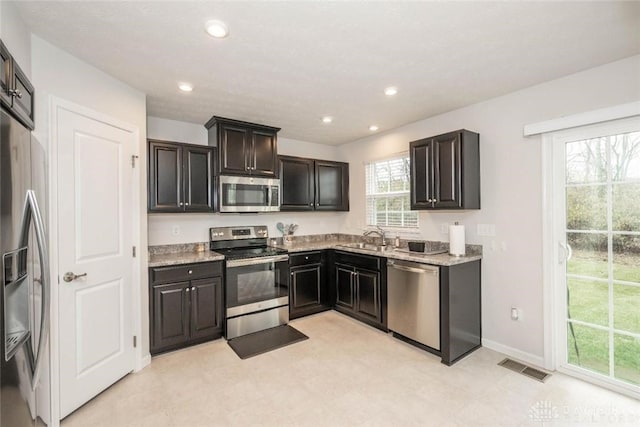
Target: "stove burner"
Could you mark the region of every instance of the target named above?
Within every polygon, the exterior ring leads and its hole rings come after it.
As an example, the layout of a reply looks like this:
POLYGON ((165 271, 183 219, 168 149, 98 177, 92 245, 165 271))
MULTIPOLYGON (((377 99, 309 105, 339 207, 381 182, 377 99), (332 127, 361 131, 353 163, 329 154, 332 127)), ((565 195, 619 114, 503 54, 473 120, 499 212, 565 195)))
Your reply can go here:
POLYGON ((236 227, 218 227, 210 229, 210 249, 225 256, 226 260, 234 260, 274 256, 288 253, 286 250, 270 247, 267 246, 267 242, 268 234, 266 226, 238 226, 236 227))

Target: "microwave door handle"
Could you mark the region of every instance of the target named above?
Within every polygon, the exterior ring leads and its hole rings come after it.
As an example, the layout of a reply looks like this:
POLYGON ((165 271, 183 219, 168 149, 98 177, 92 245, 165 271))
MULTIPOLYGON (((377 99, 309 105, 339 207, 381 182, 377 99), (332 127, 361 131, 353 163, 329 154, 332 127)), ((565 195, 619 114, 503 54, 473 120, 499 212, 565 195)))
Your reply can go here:
POLYGON ((28 189, 23 214, 23 219, 20 242, 24 246, 28 246, 29 228, 32 220, 33 220, 39 257, 41 273, 41 279, 42 299, 41 304, 40 327, 37 348, 36 352, 30 351, 29 355, 32 373, 31 378, 31 385, 33 390, 35 390, 40 375, 43 358, 44 346, 48 336, 49 320, 49 307, 50 301, 48 251, 44 229, 44 224, 34 191, 28 189))
POLYGON ((271 202, 272 196, 271 186, 265 186, 266 196, 266 205, 267 207, 271 206, 271 202))

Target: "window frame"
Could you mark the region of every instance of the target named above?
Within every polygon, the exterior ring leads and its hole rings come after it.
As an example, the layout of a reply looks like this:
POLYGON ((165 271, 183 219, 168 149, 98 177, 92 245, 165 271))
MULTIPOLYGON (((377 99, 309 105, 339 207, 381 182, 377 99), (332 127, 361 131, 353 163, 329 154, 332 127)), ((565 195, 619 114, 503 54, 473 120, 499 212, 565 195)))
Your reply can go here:
POLYGON ((407 234, 419 232, 420 228, 419 219, 419 212, 410 208, 411 187, 410 178, 410 156, 408 151, 405 151, 384 157, 364 162, 365 168, 365 224, 366 228, 384 227, 384 228, 407 234), (391 176, 388 180, 388 191, 384 192, 370 192, 372 188, 376 185, 376 181, 370 181, 377 176, 375 169, 372 172, 371 167, 375 168, 379 164, 387 163, 388 165, 397 160, 406 161, 406 174, 403 176, 406 183, 406 189, 391 191, 390 187, 392 182, 391 176), (386 217, 385 224, 377 224, 377 212, 375 207, 377 200, 387 200, 386 217), (402 209, 390 211, 388 208, 390 199, 399 196, 406 196, 406 204, 403 203, 402 209), (402 225, 389 225, 389 213, 400 214, 400 222, 402 225), (405 215, 409 213, 415 215, 415 223, 411 219, 407 220, 405 215), (408 222, 413 224, 409 225, 405 225, 408 222))

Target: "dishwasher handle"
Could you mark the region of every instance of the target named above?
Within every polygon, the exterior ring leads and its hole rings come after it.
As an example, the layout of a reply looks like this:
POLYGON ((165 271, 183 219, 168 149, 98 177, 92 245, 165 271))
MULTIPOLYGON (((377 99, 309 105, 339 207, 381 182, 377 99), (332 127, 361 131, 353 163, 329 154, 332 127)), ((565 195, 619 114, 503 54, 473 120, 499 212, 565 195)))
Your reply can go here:
POLYGON ((439 270, 436 266, 436 268, 424 265, 425 266, 418 264, 414 264, 414 266, 409 266, 398 264, 392 261, 388 261, 387 265, 392 268, 403 271, 420 274, 425 274, 430 273, 433 275, 438 275, 439 270))

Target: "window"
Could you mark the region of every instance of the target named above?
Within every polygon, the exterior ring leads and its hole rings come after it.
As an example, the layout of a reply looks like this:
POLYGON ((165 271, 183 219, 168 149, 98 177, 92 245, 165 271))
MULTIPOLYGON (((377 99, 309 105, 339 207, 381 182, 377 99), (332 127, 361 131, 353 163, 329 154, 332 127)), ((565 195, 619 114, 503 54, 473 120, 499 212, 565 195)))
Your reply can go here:
POLYGON ((418 211, 410 211, 410 160, 408 154, 398 156, 377 161, 366 164, 366 205, 367 225, 414 228, 418 228, 418 211))

